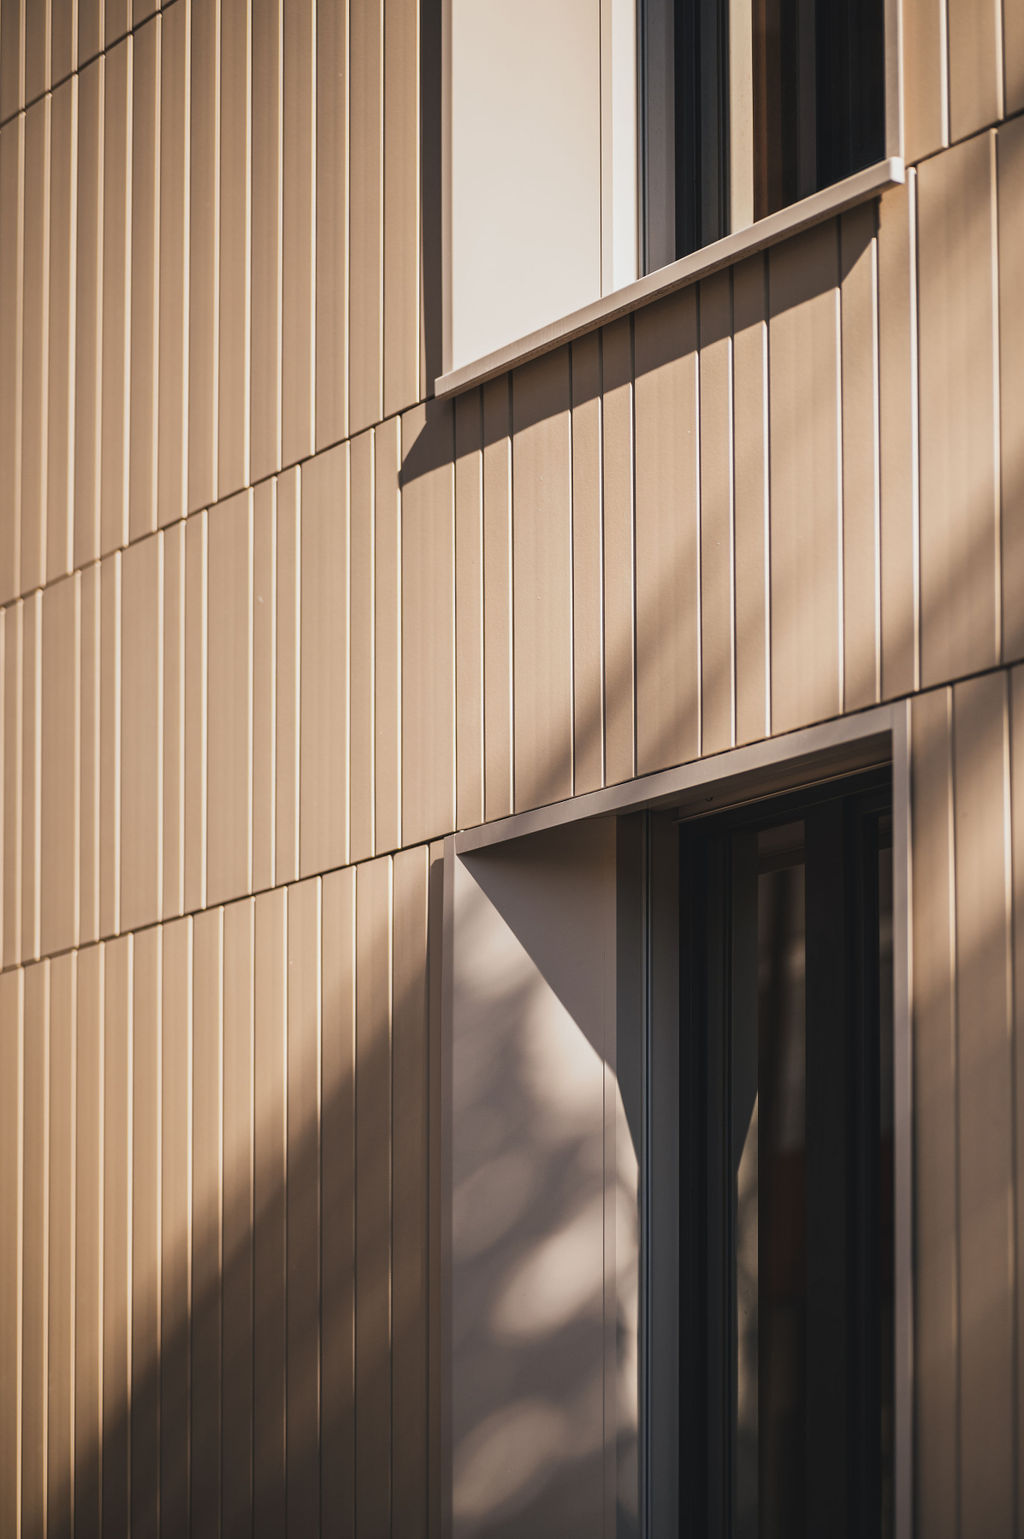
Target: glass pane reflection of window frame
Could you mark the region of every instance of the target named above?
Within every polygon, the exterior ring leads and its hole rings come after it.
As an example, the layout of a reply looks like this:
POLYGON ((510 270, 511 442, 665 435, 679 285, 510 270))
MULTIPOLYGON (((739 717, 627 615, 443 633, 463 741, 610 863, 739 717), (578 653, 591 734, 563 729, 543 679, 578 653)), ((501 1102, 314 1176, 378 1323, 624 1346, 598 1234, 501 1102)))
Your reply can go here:
POLYGON ((757 1539, 829 1533, 839 1539, 883 1539, 892 1532, 892 1086, 890 790, 886 776, 875 775, 683 827, 681 853, 682 978, 681 1095, 681 1409, 685 1532, 757 1539))

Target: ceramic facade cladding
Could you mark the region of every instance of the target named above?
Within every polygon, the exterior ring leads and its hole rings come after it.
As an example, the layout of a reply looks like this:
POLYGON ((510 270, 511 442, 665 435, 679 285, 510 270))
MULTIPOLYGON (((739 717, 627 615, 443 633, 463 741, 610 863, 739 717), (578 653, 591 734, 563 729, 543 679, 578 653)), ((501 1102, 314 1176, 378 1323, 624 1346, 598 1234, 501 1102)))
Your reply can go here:
POLYGON ((252 1512, 258 1531, 428 1532, 438 1521, 432 1235, 437 1095, 436 839, 476 823, 921 690, 913 708, 918 1531, 932 1535, 1022 1531, 1024 1022, 1021 1018, 1024 696, 1013 662, 1024 657, 1024 26, 1010 0, 910 0, 903 6, 906 186, 445 404, 427 399, 439 362, 438 8, 412 0, 118 3, 0 0, 0 903, 0 1231, 0 1532, 105 1529, 217 1530, 252 1512))

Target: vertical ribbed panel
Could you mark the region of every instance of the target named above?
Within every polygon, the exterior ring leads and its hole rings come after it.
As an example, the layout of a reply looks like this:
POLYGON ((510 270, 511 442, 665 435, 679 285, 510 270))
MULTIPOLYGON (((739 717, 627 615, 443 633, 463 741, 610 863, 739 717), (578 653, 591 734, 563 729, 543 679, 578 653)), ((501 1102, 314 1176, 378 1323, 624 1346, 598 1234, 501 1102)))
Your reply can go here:
POLYGON ((74 562, 79 565, 95 559, 100 553, 100 515, 103 354, 104 132, 105 111, 104 98, 105 62, 99 59, 80 74, 78 85, 77 192, 74 376, 74 562))
MULTIPOLYGON (((22 410, 21 365, 23 328, 22 251, 24 153, 24 119, 20 116, 0 129, 0 509, 0 600, 5 602, 20 592, 21 496, 21 420, 22 410)), ((6 0, 3 17, 7 16, 11 0, 6 0)))
POLYGON ((120 928, 131 929, 159 918, 162 894, 162 749, 163 534, 158 534, 128 548, 123 557, 122 572, 121 763, 121 855, 120 928))
MULTIPOLYGON (((604 781, 603 588, 601 397, 601 339, 595 335, 576 340, 571 349, 572 387, 573 745, 573 789, 577 794, 598 788, 604 781)), ((485 546, 488 573, 494 559, 507 558, 507 491, 499 482, 499 512, 506 515, 496 532, 497 552, 492 552, 491 519, 486 523, 485 546)), ((503 589, 507 588, 510 574, 498 567, 500 586, 491 581, 485 588, 484 609, 485 634, 501 616, 503 589)), ((485 679, 484 712, 501 700, 501 681, 489 667, 485 679)), ((485 486, 485 512, 490 512, 490 485, 485 486)), ((512 809, 503 804, 498 810, 502 814, 512 809)), ((488 801, 488 815, 495 815, 488 801)), ((485 666, 489 657, 485 642, 485 666)))
POLYGON ((842 705, 839 515, 839 366, 838 233, 836 224, 826 224, 772 251, 769 258, 769 420, 771 471, 771 716, 773 732, 785 731, 835 714, 842 705))
POLYGON ((191 512, 217 499, 217 460, 219 234, 220 0, 207 0, 191 7, 189 107, 188 414, 187 508, 191 512))
POLYGON ((383 413, 387 416, 414 403, 419 395, 420 285, 421 226, 419 205, 421 182, 420 141, 420 8, 418 0, 383 0, 383 138, 382 278, 383 334, 380 346, 383 356, 383 413))
POLYGON ((131 1230, 132 1200, 132 939, 126 936, 103 946, 102 1049, 103 1101, 103 1165, 102 1208, 103 1252, 102 1303, 102 1504, 103 1534, 129 1532, 130 1490, 131 1312, 132 1271, 131 1230))
POLYGON ((735 729, 738 743, 758 739, 770 730, 768 715, 768 489, 766 276, 763 256, 754 256, 733 270, 733 377, 734 575, 736 696, 735 729))
POLYGON ((55 1539, 71 1539, 73 1513, 75 1320, 75 1127, 76 957, 67 952, 53 961, 50 970, 49 1049, 49 1104, 47 1282, 47 1533, 55 1539))
MULTIPOLYGON (((512 488, 514 728, 514 794, 516 810, 560 799, 572 791, 572 705, 570 368, 569 349, 563 349, 518 370, 512 380, 512 488)), ((436 824, 424 832, 442 832, 436 824)))
POLYGON ((223 497, 246 485, 249 478, 250 403, 249 398, 251 327, 250 284, 251 49, 250 0, 221 0, 220 191, 218 326, 218 496, 223 497))
POLYGON ((512 560, 511 407, 509 382, 503 378, 483 386, 483 462, 484 582, 483 614, 484 636, 484 674, 485 812, 488 819, 512 812, 513 797, 512 778, 513 750, 512 721, 512 560))
POLYGON ((732 421, 732 295, 729 275, 722 272, 702 282, 699 293, 700 489, 701 635, 702 692, 701 697, 701 744, 703 753, 715 753, 731 745, 734 735, 734 592, 732 421))
POLYGON ((349 398, 350 431, 354 432, 377 421, 382 414, 382 365, 383 361, 382 280, 383 66, 383 0, 359 0, 350 9, 349 264, 349 345, 350 367, 349 398))
POLYGON ((26 189, 23 218, 22 362, 21 385, 21 465, 20 486, 21 546, 20 592, 27 592, 44 582, 46 569, 47 517, 47 429, 49 406, 48 358, 50 229, 49 206, 51 101, 48 97, 36 102, 25 114, 24 171, 26 189))
POLYGON ((24 1049, 22 1095, 23 1132, 22 1151, 22 1238, 21 1429, 21 1489, 22 1533, 46 1533, 47 1475, 47 1324, 49 1157, 49 962, 44 961, 25 969, 24 996, 24 1049))
POLYGON ((159 207, 158 367, 157 494, 157 519, 164 526, 185 513, 188 459, 187 440, 188 313, 190 216, 189 175, 190 3, 171 5, 161 23, 159 151, 160 200, 159 207))
POLYGON ((49 241, 47 470, 46 547, 45 574, 48 582, 70 570, 73 557, 75 367, 74 363, 75 269, 75 246, 77 208, 76 149, 78 134, 78 81, 72 79, 53 94, 51 110, 49 241))
POLYGON ((456 823, 463 828, 484 821, 483 673, 482 406, 480 392, 474 391, 454 402, 455 460, 456 781, 456 823))
POLYGON ((315 226, 316 78, 316 29, 315 0, 288 0, 284 7, 283 34, 282 269, 283 273, 282 432, 283 463, 292 464, 313 452, 313 417, 315 289, 314 272, 315 226))
POLYGON ((634 532, 633 437, 634 433, 632 327, 625 317, 605 329, 601 337, 602 377, 602 470, 605 778, 609 784, 630 778, 634 774, 635 710, 634 532))
POLYGON ((349 574, 349 744, 348 749, 350 784, 349 861, 365 860, 374 853, 375 728, 374 723, 375 683, 374 631, 375 627, 375 597, 374 434, 366 431, 352 441, 350 455, 349 574))
POLYGON ((128 505, 129 474, 131 262, 132 230, 132 42, 129 38, 107 54, 104 62, 102 321, 100 331, 102 356, 100 452, 100 486, 99 553, 110 553, 126 543, 129 528, 128 505))
POLYGON ((346 445, 318 457, 304 470, 301 483, 301 618, 299 786, 299 870, 301 875, 346 863, 348 856, 349 750, 349 653, 348 624, 349 536, 349 451, 346 445))
POLYGON ((195 920, 193 934, 192 1145, 192 1224, 190 1406, 191 1446, 190 1477, 191 1533, 199 1539, 216 1539, 221 1530, 222 1475, 221 1460, 222 1414, 223 1274, 222 1205, 223 1173, 223 910, 210 909, 195 920))
POLYGON ((130 340, 129 537, 135 540, 157 527, 159 282, 160 229, 161 21, 141 28, 133 39, 131 115, 131 229, 130 340))
POLYGON ((251 374, 251 475, 261 478, 281 466, 282 294, 281 288, 282 60, 282 0, 262 0, 252 11, 252 90, 255 107, 251 121, 251 319, 250 342, 251 374))
POLYGON ((78 942, 79 876, 79 771, 81 734, 80 711, 80 580, 77 574, 45 589, 42 602, 41 869, 41 947, 45 954, 65 950, 78 942))
POLYGON ((1019 363, 1024 355, 1024 311, 1015 299, 1024 289, 1024 122, 1019 119, 1001 129, 997 141, 998 201, 998 281, 1000 425, 1002 515, 1000 556, 1002 585, 1002 656, 1004 661, 1024 657, 1024 522, 1013 514, 1024 488, 1024 376, 1019 363))
POLYGON ((275 881, 281 883, 297 878, 299 863, 299 815, 300 687, 301 639, 300 635, 301 577, 299 474, 297 470, 285 474, 277 483, 276 547, 277 557, 276 634, 277 642, 275 718, 276 746, 275 779, 275 881))
POLYGON ((252 493, 242 492, 209 514, 209 537, 208 772, 207 799, 219 811, 207 823, 208 873, 208 903, 223 901, 249 889, 251 877, 252 833, 252 493))
POLYGON ((162 1047, 161 929, 153 926, 134 938, 131 1059, 131 1396, 130 1435, 131 1463, 131 1534, 154 1536, 159 1532, 160 1396, 161 1152, 161 1069, 162 1047))
POLYGON ((159 1492, 161 1533, 187 1532, 189 1501, 189 1423, 191 1260, 192 966, 192 920, 184 919, 162 927, 160 1110, 160 1201, 161 1223, 160 1278, 160 1447, 159 1492))
POLYGON ((253 1099, 254 1051, 254 912, 252 900, 233 904, 224 910, 223 1180, 223 1437, 222 1454, 224 1470, 222 1529, 227 1534, 251 1532, 253 1465, 253 1171, 254 1149, 253 1099))
MULTIPOLYGON (((0 974, 0 1223, 6 1240, 0 1251, 0 1355, 5 1366, 4 1392, 0 1400, 0 1516, 5 1533, 19 1533, 21 1499, 20 1464, 21 1418, 22 1204, 21 1181, 22 1157, 22 1120, 24 1114, 22 1008, 24 973, 19 969, 0 974)), ((95 1235, 95 1211, 84 1210, 90 1225, 90 1235, 95 1235)), ((80 1300, 89 1283, 84 1279, 80 1300)))
MULTIPOLYGON (((639 313, 635 319, 636 587, 636 682, 637 772, 646 773, 697 756, 700 740, 700 665, 699 464, 697 442, 697 313, 695 292, 689 289, 639 313)), ((609 688, 606 659, 605 695, 609 688)))
POLYGON ((841 285, 842 523, 844 701, 846 709, 859 709, 876 702, 879 686, 879 613, 878 570, 879 519, 877 315, 877 283, 874 210, 866 205, 842 217, 839 228, 841 285))
POLYGON ((77 965, 75 1036, 75 1147, 74 1166, 75 1200, 74 1433, 76 1456, 74 1498, 75 1534, 83 1539, 100 1539, 102 1488, 100 1461, 95 1457, 102 1439, 103 1293, 104 1222, 103 1217, 104 1162, 104 952, 101 946, 89 946, 78 954, 77 965))
POLYGON ((401 843, 401 648, 402 624, 401 583, 402 564, 400 490, 401 424, 395 417, 382 424, 374 433, 374 683, 375 849, 394 849, 401 843))
POLYGON ((316 29, 316 320, 315 439, 318 450, 345 437, 348 423, 349 319, 348 296, 349 248, 349 0, 336 0, 331 4, 318 6, 316 29))

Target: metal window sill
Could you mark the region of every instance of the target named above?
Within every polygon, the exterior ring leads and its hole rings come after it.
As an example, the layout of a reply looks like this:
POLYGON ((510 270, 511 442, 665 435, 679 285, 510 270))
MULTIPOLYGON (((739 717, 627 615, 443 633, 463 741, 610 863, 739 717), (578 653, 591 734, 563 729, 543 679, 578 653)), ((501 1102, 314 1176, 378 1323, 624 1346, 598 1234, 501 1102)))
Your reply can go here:
POLYGON ((905 180, 904 161, 898 157, 889 157, 859 172, 597 300, 482 357, 446 372, 435 381, 435 396, 448 398, 505 372, 659 298, 870 199, 905 180))

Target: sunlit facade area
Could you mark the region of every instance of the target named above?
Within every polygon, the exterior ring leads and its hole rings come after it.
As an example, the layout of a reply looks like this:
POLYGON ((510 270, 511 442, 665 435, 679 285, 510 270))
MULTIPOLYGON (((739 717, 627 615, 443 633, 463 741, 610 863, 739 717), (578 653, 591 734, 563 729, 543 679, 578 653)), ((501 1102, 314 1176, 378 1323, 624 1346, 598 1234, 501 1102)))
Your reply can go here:
POLYGON ((0 0, 0 1539, 1020 1539, 1024 1531, 1024 5, 993 0, 0 0))

